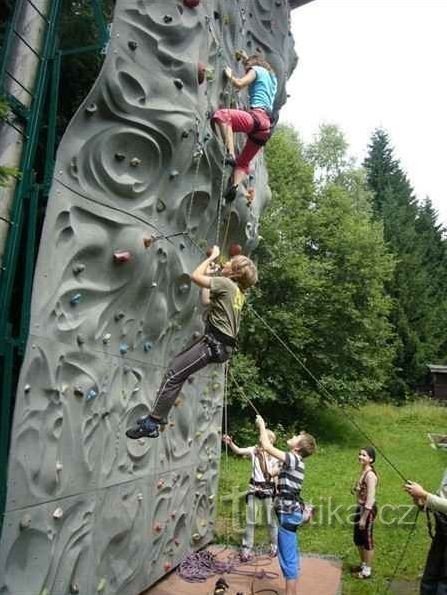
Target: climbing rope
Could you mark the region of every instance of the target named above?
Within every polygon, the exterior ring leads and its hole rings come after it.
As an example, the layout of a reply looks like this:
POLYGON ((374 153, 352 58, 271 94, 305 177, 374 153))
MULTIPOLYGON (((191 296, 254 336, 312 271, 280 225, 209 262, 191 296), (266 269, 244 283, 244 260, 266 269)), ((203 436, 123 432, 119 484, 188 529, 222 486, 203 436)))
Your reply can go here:
MULTIPOLYGON (((270 325, 266 322, 262 316, 258 314, 252 306, 248 304, 250 310, 262 323, 282 346, 305 371, 314 381, 322 393, 326 395, 331 404, 335 404, 336 400, 321 381, 317 379, 315 375, 310 370, 299 357, 287 344, 270 325)), ((399 476, 405 483, 407 480, 394 463, 386 455, 383 451, 373 440, 365 430, 350 416, 346 414, 346 417, 351 424, 355 427, 357 431, 365 437, 368 441, 380 454, 388 464, 399 476)))
POLYGON ((409 545, 412 537, 415 531, 420 512, 420 508, 417 508, 415 516, 412 522, 412 525, 408 534, 403 548, 401 549, 399 557, 392 574, 388 582, 388 584, 384 592, 384 595, 390 592, 391 587, 397 575, 398 570, 403 561, 406 556, 409 545))
MULTIPOLYGON (((232 574, 242 576, 252 577, 258 579, 274 579, 280 575, 276 572, 263 569, 259 570, 248 570, 243 568, 252 565, 248 562, 242 562, 238 553, 230 553, 225 561, 218 560, 217 555, 207 550, 190 553, 185 557, 177 568, 177 574, 184 580, 188 582, 204 582, 209 578, 215 575, 232 574)), ((265 556, 265 559, 258 556, 258 563, 262 562, 265 566, 271 563, 271 559, 265 556)))
POLYGON ((231 377, 231 378, 234 383, 241 394, 246 401, 252 408, 256 414, 256 415, 260 415, 259 411, 257 409, 250 398, 248 397, 236 379, 231 369, 229 370, 231 377))

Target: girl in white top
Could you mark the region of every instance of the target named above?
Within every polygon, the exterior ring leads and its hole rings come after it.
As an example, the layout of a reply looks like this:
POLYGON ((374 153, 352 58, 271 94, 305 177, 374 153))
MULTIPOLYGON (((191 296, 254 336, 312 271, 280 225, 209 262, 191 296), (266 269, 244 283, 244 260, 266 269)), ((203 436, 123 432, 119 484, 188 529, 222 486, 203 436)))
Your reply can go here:
MULTIPOLYGON (((229 435, 224 435, 222 439, 224 443, 228 445, 234 453, 240 456, 250 457, 252 465, 248 492, 246 496, 247 507, 246 512, 246 527, 242 543, 241 559, 246 562, 253 557, 254 536, 256 521, 256 513, 257 505, 262 504, 265 509, 270 539, 270 555, 276 556, 277 550, 277 525, 272 505, 275 492, 275 478, 278 474, 279 468, 278 461, 270 455, 259 445, 242 448, 237 446, 229 435)), ((274 444, 276 437, 274 433, 268 430, 269 440, 274 444)))

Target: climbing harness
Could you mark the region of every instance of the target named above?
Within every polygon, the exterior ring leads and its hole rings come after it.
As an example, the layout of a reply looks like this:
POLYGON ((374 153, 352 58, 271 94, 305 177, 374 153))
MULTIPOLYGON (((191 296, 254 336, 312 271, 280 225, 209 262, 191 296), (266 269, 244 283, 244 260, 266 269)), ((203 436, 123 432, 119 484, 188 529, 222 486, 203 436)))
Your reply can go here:
POLYGON ((246 110, 249 115, 253 118, 254 126, 251 132, 247 134, 247 137, 255 144, 261 147, 265 146, 268 141, 271 137, 273 133, 273 129, 272 116, 265 110, 263 110, 270 120, 270 124, 268 128, 263 127, 258 112, 261 108, 255 108, 246 110), (264 138, 260 139, 257 135, 264 132, 267 133, 264 138))

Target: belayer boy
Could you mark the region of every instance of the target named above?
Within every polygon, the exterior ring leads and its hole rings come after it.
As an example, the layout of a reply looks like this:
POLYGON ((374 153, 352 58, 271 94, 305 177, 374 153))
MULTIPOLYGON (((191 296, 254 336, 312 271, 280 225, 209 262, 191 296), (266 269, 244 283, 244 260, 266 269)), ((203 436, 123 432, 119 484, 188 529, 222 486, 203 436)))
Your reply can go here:
POLYGON ((161 425, 166 425, 168 415, 178 396, 184 383, 189 376, 211 363, 224 363, 231 357, 240 325, 241 313, 245 300, 245 291, 257 282, 257 268, 250 258, 240 254, 233 257, 224 264, 218 276, 209 276, 210 267, 219 256, 220 251, 218 246, 214 246, 210 255, 191 273, 191 280, 202 289, 202 303, 208 307, 206 328, 204 334, 189 347, 176 356, 170 364, 158 390, 152 412, 148 415, 137 420, 136 425, 126 431, 127 438, 136 439, 146 437, 157 438, 161 425))

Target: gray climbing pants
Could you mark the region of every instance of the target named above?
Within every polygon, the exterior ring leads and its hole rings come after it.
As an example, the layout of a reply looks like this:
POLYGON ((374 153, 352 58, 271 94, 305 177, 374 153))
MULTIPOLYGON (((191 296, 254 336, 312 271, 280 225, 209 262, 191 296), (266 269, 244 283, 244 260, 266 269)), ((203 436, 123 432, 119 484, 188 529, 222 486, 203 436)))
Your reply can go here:
POLYGON ((270 543, 273 547, 277 545, 278 528, 277 524, 276 515, 273 510, 273 497, 258 498, 252 494, 247 494, 246 519, 246 526, 242 542, 243 547, 249 550, 253 550, 254 542, 255 527, 257 523, 257 512, 262 506, 265 510, 266 522, 269 531, 270 543))
POLYGON ((170 364, 158 390, 152 412, 154 417, 163 421, 167 420, 168 415, 180 392, 184 383, 190 375, 205 367, 210 363, 223 363, 228 360, 231 356, 233 349, 232 347, 221 342, 211 333, 206 333, 189 347, 176 356, 170 364))

